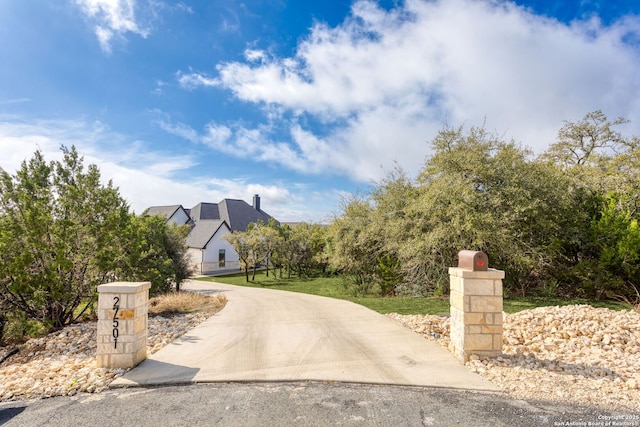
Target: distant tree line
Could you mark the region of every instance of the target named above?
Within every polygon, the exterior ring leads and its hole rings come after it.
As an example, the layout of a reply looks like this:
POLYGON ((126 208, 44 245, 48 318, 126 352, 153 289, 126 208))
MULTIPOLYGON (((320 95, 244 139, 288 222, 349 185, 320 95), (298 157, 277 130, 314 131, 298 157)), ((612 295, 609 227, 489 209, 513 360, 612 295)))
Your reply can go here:
POLYGON ((627 121, 623 118, 611 121, 600 111, 594 111, 577 122, 565 122, 559 131, 557 141, 542 155, 535 157, 530 150, 480 128, 445 128, 432 140, 433 155, 428 158, 416 179, 411 179, 399 166, 367 194, 346 200, 329 228, 330 265, 348 276, 358 290, 388 295, 440 295, 448 293, 448 267, 455 265, 458 251, 465 249, 480 250, 488 253, 491 266, 506 271, 505 287, 512 293, 581 296, 591 298, 636 297, 640 282, 640 138, 624 136, 616 129, 627 121))
POLYGON ((46 162, 41 152, 37 150, 31 159, 23 163, 14 176, 0 169, 0 341, 4 328, 10 324, 24 330, 12 331, 13 335, 28 334, 30 327, 57 328, 70 324, 93 309, 97 297, 96 290, 98 285, 114 281, 151 281, 151 294, 168 292, 191 274, 185 241, 189 229, 167 225, 161 217, 137 216, 130 212, 128 205, 111 182, 103 184, 97 167, 91 164, 86 170, 75 148, 62 147, 63 161, 46 162))
POLYGON ((261 221, 249 225, 246 231, 227 234, 222 238, 230 243, 238 254, 241 268, 245 273, 246 281, 255 280, 255 275, 258 268, 266 269, 266 274, 278 274, 281 279, 286 275, 289 279, 292 275, 303 277, 325 272, 328 265, 328 258, 326 252, 326 227, 319 224, 300 223, 292 226, 286 224, 280 225, 273 218, 266 224, 261 221))

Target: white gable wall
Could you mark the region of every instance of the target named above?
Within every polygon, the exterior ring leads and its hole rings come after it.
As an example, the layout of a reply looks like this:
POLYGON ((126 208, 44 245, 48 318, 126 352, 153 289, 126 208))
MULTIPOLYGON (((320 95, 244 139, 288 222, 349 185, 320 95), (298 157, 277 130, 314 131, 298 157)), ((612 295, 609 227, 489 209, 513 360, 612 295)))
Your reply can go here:
POLYGON ((218 229, 211 240, 207 243, 206 248, 203 249, 203 257, 201 262, 207 263, 218 262, 219 252, 223 248, 225 251, 226 262, 238 261, 239 259, 238 255, 232 245, 221 238, 231 232, 224 226, 218 229))

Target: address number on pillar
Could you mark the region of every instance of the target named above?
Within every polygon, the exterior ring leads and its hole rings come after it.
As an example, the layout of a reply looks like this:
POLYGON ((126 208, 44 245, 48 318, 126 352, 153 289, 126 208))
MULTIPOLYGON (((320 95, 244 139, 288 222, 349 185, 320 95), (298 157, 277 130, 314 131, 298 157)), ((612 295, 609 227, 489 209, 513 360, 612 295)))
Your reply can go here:
POLYGON ((112 335, 114 339, 114 349, 117 349, 117 343, 119 335, 119 324, 118 317, 120 297, 116 296, 114 298, 113 310, 114 310, 113 320, 113 324, 112 335))

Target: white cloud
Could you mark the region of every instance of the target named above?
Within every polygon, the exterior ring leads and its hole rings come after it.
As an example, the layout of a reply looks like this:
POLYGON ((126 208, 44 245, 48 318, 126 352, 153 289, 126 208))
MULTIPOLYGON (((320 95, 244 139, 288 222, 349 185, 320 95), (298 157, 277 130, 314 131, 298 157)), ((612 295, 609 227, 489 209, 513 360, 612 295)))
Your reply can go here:
POLYGON ((154 95, 160 96, 161 95, 164 93, 164 87, 167 86, 167 83, 161 80, 156 80, 156 87, 150 92, 154 95))
POLYGON ((95 25, 95 32, 101 47, 105 53, 111 53, 111 42, 114 36, 123 37, 127 33, 134 33, 146 38, 151 30, 138 22, 136 18, 136 0, 75 0, 76 4, 81 7, 83 12, 95 25))
POLYGON ((245 58, 249 61, 262 61, 266 59, 266 55, 264 51, 260 50, 250 49, 246 49, 244 53, 245 53, 245 58))
POLYGON ((206 132, 201 138, 203 143, 217 150, 228 153, 233 153, 233 147, 228 147, 228 141, 232 135, 232 131, 229 127, 222 125, 217 125, 214 123, 209 123, 206 127, 206 132))
MULTIPOLYGON (((261 194, 263 208, 281 221, 297 221, 301 219, 319 221, 326 217, 326 207, 334 205, 338 201, 325 198, 324 206, 313 200, 306 189, 300 189, 296 185, 282 182, 268 183, 257 183, 246 180, 195 176, 188 171, 200 161, 195 156, 155 151, 145 142, 132 140, 126 136, 112 131, 101 122, 90 123, 83 120, 41 120, 29 121, 19 118, 0 117, 0 167, 13 175, 22 162, 31 158, 36 150, 40 150, 47 161, 62 159, 60 145, 75 146, 87 165, 92 163, 98 165, 104 182, 111 180, 136 213, 142 213, 148 206, 182 204, 188 208, 202 201, 217 202, 225 198, 242 199, 250 203, 254 194, 261 194)), ((179 126, 167 127, 188 136, 188 130, 179 126)))
POLYGON ((192 142, 198 142, 199 137, 196 131, 187 125, 179 123, 178 124, 174 124, 164 120, 158 120, 157 122, 160 127, 164 130, 169 133, 183 138, 192 142))
POLYGON ((193 14, 194 12, 191 6, 184 4, 186 3, 180 2, 175 5, 175 9, 179 11, 183 11, 189 14, 193 14))
POLYGON ((236 12, 232 8, 226 7, 220 7, 219 14, 220 20, 220 24, 219 29, 223 32, 229 32, 233 33, 238 31, 240 27, 240 20, 236 12))
POLYGON ((0 100, 0 105, 9 105, 13 104, 26 103, 31 102, 31 99, 27 98, 18 98, 14 99, 0 100))
POLYGON ((264 143, 269 140, 268 133, 264 127, 248 128, 238 125, 227 126, 211 122, 206 125, 201 133, 184 123, 171 121, 167 114, 160 111, 154 111, 155 114, 163 118, 156 121, 162 129, 169 133, 183 138, 195 143, 199 143, 220 152, 240 158, 251 158, 255 160, 282 162, 282 158, 289 149, 285 146, 281 147, 275 143, 264 143))
POLYGON ((219 80, 208 76, 202 73, 192 72, 188 74, 184 74, 179 71, 176 76, 180 86, 186 89, 193 89, 197 88, 201 86, 215 86, 219 85, 219 80))
MULTIPOLYGON (((623 41, 640 37, 640 17, 627 17, 605 27, 596 19, 565 24, 536 15, 509 2, 464 0, 407 0, 404 5, 390 11, 383 10, 373 1, 354 2, 351 15, 337 28, 317 23, 306 38, 301 41, 293 57, 273 57, 257 49, 245 50, 246 62, 219 63, 217 77, 196 73, 178 75, 183 87, 218 86, 230 89, 239 100, 255 104, 265 111, 266 128, 216 125, 216 129, 232 129, 232 135, 225 134, 225 145, 213 145, 227 152, 233 145, 241 156, 254 156, 265 161, 277 161, 297 171, 345 174, 361 181, 380 178, 395 160, 411 172, 417 171, 429 151, 428 143, 445 122, 452 124, 481 125, 522 142, 540 152, 554 140, 563 120, 577 120, 590 111, 601 109, 611 117, 623 116, 632 119, 640 115, 640 56, 638 46, 623 41), (288 129, 289 137, 270 131, 274 120, 281 120, 280 126, 288 129), (309 116, 317 125, 306 125, 309 116)), ((640 130, 640 123, 636 122, 624 129, 635 134, 640 130)))
POLYGON ((0 150, 1 166, 9 172, 18 169, 22 161, 31 157, 36 150, 40 150, 48 161, 62 158, 60 146, 76 147, 87 163, 95 163, 99 165, 120 165, 127 169, 135 170, 148 175, 172 177, 173 174, 186 170, 195 164, 195 160, 188 156, 151 151, 146 143, 129 139, 125 136, 112 131, 104 123, 97 121, 90 123, 83 120, 46 120, 26 121, 18 119, 0 121, 0 150))

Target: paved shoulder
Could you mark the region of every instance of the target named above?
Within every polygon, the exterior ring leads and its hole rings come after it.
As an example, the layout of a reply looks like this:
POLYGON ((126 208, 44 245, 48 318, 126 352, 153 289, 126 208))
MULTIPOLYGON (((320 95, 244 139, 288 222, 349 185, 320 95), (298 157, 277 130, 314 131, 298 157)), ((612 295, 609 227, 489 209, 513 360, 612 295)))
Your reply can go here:
POLYGON ((633 420, 621 414, 594 408, 563 405, 556 402, 524 402, 494 393, 463 390, 350 384, 298 383, 269 384, 210 384, 110 390, 99 394, 82 394, 72 397, 61 397, 25 402, 12 402, 0 403, 0 423, 3 427, 46 426, 73 426, 111 427, 115 425, 140 426, 228 426, 232 427, 253 426, 334 426, 340 425, 359 426, 476 426, 515 427, 573 425, 604 425, 603 420, 633 420))
POLYGON ((222 292, 228 297, 227 306, 220 312, 155 354, 112 384, 112 386, 125 386, 240 381, 300 381, 307 380, 438 387, 496 391, 497 387, 481 377, 472 373, 449 352, 437 345, 429 342, 389 319, 362 306, 346 301, 290 292, 234 286, 208 282, 190 281, 185 288, 209 293, 222 292))

